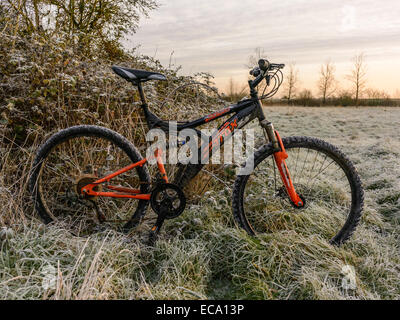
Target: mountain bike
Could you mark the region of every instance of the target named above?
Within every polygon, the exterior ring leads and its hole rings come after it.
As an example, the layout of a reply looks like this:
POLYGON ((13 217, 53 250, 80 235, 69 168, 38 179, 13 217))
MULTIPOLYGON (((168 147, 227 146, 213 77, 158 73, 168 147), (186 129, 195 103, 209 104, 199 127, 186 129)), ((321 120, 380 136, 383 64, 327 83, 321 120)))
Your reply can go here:
MULTIPOLYGON (((249 234, 253 236, 269 232, 271 226, 285 214, 313 215, 316 209, 330 226, 322 235, 333 244, 340 245, 352 235, 361 217, 363 206, 363 190, 359 175, 350 160, 336 147, 320 139, 301 136, 281 138, 271 122, 267 120, 260 101, 274 95, 282 84, 284 64, 271 63, 265 59, 260 59, 257 66, 249 72, 254 77, 248 81, 250 97, 193 121, 177 122, 176 132, 189 128, 193 129, 210 122, 228 116, 211 137, 202 140, 197 155, 209 157, 239 130, 257 118, 266 141, 250 158, 255 166, 250 172, 239 172, 233 185, 232 206, 234 220, 249 234), (260 97, 257 89, 263 81, 264 89, 260 97)), ((61 221, 75 230, 82 230, 88 225, 117 227, 125 231, 140 227, 149 205, 157 215, 155 223, 151 225, 150 240, 156 239, 165 220, 175 218, 182 214, 186 206, 186 197, 183 189, 201 170, 204 164, 200 163, 177 164, 177 171, 174 177, 168 177, 162 160, 163 150, 157 148, 149 158, 143 158, 135 146, 120 134, 107 128, 93 125, 78 125, 57 132, 41 145, 37 152, 31 172, 29 186, 36 209, 44 222, 61 221), (151 179, 148 168, 150 158, 157 163, 158 174, 156 179, 151 179)), ((138 88, 143 113, 149 129, 158 128, 168 133, 170 121, 163 120, 149 110, 142 83, 152 80, 166 80, 165 76, 159 73, 113 66, 115 73, 138 88)), ((177 141, 175 148, 183 145, 186 141, 177 141)))

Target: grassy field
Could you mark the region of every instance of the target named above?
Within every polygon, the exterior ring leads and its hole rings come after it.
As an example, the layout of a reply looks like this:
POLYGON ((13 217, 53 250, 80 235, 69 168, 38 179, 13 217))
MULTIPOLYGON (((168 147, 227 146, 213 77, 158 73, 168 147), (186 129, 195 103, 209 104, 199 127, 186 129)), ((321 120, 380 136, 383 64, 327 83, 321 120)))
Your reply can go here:
MULTIPOLYGON (((86 238, 76 238, 58 225, 45 226, 34 218, 27 218, 26 193, 21 189, 17 194, 8 187, 0 175, 1 235, 0 268, 0 299, 7 299, 396 299, 400 299, 400 129, 400 108, 319 108, 267 107, 266 114, 283 136, 296 135, 316 136, 338 146, 352 159, 362 178, 365 190, 365 208, 363 218, 352 239, 341 248, 333 247, 316 233, 309 221, 310 217, 294 216, 289 218, 283 228, 254 240, 235 226, 230 207, 231 188, 223 185, 208 192, 199 203, 192 205, 177 219, 167 221, 156 247, 148 247, 133 235, 125 235, 110 231, 101 232, 86 238), (346 265, 354 266, 356 276, 356 288, 350 291, 342 288, 342 268, 346 265)), ((3 166, 1 174, 11 174, 3 166)), ((33 150, 25 150, 28 159, 33 150)), ((27 163, 13 163, 16 168, 27 163)), ((19 184, 24 185, 25 174, 19 184)), ((4 158, 2 163, 12 164, 4 158)))

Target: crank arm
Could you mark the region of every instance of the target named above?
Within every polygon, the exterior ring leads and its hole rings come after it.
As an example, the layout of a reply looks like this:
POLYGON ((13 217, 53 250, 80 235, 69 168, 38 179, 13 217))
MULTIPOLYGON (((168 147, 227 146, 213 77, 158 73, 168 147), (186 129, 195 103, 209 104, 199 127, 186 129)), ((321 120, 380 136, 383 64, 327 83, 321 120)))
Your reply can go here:
POLYGON ((158 216, 157 217, 156 223, 154 225, 151 229, 149 236, 149 243, 150 245, 154 245, 155 241, 156 241, 161 228, 165 220, 167 214, 167 210, 162 210, 158 216))

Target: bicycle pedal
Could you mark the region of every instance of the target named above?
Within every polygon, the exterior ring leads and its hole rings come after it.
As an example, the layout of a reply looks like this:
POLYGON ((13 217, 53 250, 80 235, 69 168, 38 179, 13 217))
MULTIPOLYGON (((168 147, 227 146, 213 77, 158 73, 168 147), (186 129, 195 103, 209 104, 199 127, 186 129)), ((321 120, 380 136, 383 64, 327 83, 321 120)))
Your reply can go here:
POLYGON ((151 246, 153 246, 158 238, 159 229, 155 224, 155 227, 154 225, 149 233, 148 240, 148 244, 151 246))

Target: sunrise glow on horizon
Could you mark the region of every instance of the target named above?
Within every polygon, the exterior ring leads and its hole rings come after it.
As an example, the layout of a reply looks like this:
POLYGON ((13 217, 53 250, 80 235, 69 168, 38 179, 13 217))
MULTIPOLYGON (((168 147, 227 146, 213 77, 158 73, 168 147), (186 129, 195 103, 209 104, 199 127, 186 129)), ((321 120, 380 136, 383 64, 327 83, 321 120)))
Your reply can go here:
POLYGON ((217 1, 207 0, 192 2, 181 0, 161 0, 159 8, 151 13, 149 19, 143 19, 136 34, 131 35, 125 42, 126 47, 137 47, 139 52, 159 59, 167 67, 171 60, 174 65, 182 67, 182 74, 192 74, 203 71, 213 73, 216 84, 223 92, 231 78, 239 85, 245 85, 248 75, 247 60, 257 47, 262 48, 271 61, 279 63, 295 62, 299 72, 300 88, 306 88, 317 94, 316 84, 319 74, 320 65, 329 59, 336 65, 336 78, 343 89, 350 85, 344 76, 350 72, 352 66, 351 59, 357 54, 364 52, 367 66, 368 87, 384 90, 393 96, 400 93, 400 21, 398 17, 400 10, 400 2, 391 0, 377 2, 368 0, 348 1, 295 0, 287 1, 272 0, 265 3, 253 0, 233 1, 217 1))

